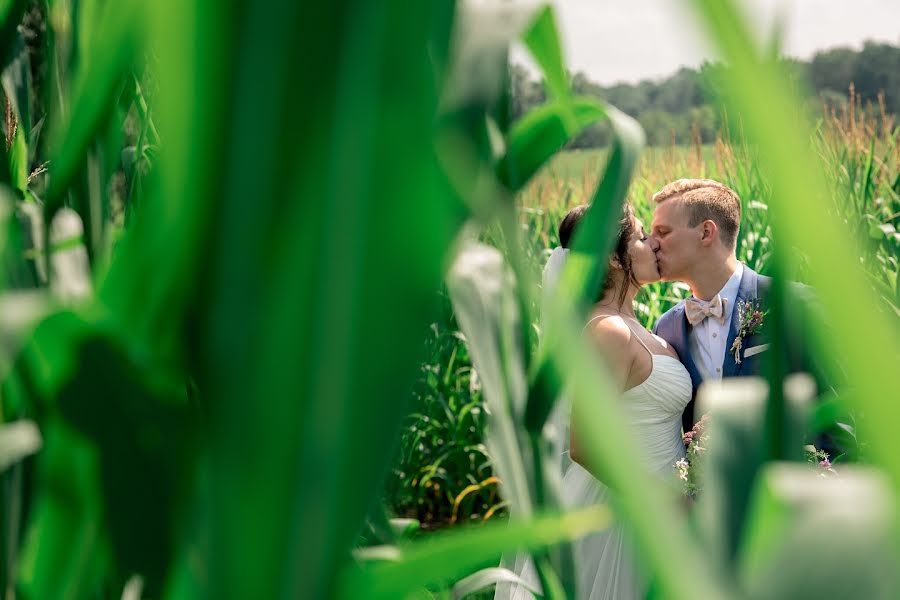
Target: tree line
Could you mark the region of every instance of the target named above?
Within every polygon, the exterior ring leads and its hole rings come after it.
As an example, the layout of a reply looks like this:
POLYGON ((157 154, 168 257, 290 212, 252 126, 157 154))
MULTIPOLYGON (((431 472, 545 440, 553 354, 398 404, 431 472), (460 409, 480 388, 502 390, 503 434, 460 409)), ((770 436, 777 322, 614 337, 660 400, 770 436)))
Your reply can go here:
MULTIPOLYGON (((673 75, 661 81, 644 80, 636 84, 621 83, 610 86, 603 86, 593 82, 582 72, 572 75, 572 84, 577 93, 601 98, 638 120, 645 130, 649 145, 687 144, 697 142, 712 143, 725 124, 725 115, 718 108, 721 97, 719 81, 725 66, 720 63, 704 63, 699 69, 683 68, 673 75)), ((864 105, 877 105, 879 94, 883 94, 885 111, 900 115, 900 46, 867 41, 861 50, 841 47, 818 52, 809 61, 782 59, 793 81, 808 96, 807 107, 814 116, 821 116, 823 110, 840 110, 847 105, 851 83, 857 100, 864 105)), ((513 63, 511 71, 513 114, 517 117, 546 99, 544 85, 532 77, 525 67, 513 63)), ((606 146, 611 138, 608 124, 602 123, 585 130, 570 146, 577 148, 606 146)))

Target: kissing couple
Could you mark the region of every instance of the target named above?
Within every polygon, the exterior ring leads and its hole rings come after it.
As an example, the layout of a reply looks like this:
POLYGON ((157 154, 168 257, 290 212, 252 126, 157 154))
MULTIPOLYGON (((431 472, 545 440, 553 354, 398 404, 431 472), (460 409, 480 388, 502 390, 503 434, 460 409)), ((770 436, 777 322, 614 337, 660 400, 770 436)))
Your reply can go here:
MULTIPOLYGON (((734 190, 710 179, 681 179, 668 184, 653 196, 654 211, 649 234, 629 204, 625 206, 604 285, 590 312, 584 335, 599 349, 621 391, 621 405, 647 470, 663 478, 672 478, 674 464, 686 456, 681 431, 689 432, 700 417, 693 409, 697 389, 704 381, 759 374, 759 355, 769 347, 758 340, 759 323, 747 321, 766 301, 771 282, 736 259, 736 245, 741 219, 741 202, 734 190), (635 316, 634 299, 642 285, 663 280, 684 282, 693 293, 663 315, 649 332, 635 316)), ((647 578, 636 569, 627 534, 618 525, 580 539, 574 545, 579 598, 594 600, 644 598, 647 590, 647 578)), ((569 426, 569 463, 563 479, 563 501, 569 508, 607 502, 610 492, 584 467, 576 426, 569 426)), ((588 207, 584 205, 572 209, 559 225, 560 246, 553 251, 544 272, 545 293, 554 286, 564 266, 569 246, 588 207)), ((522 586, 498 584, 496 598, 531 598, 531 593, 522 586)), ((536 573, 526 557, 519 557, 515 569, 520 576, 537 584, 536 573)))

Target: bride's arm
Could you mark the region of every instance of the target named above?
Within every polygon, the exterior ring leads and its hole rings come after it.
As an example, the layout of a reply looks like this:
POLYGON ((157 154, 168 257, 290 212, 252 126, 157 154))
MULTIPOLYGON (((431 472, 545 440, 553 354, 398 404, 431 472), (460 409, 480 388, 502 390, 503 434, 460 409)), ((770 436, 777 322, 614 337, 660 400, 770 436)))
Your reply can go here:
MULTIPOLYGON (((606 364, 609 373, 613 376, 618 391, 624 390, 635 359, 632 347, 632 331, 619 316, 610 316, 594 322, 586 332, 592 344, 599 352, 606 364)), ((574 461, 589 469, 585 462, 578 443, 578 433, 574 418, 570 422, 570 458, 574 461)))

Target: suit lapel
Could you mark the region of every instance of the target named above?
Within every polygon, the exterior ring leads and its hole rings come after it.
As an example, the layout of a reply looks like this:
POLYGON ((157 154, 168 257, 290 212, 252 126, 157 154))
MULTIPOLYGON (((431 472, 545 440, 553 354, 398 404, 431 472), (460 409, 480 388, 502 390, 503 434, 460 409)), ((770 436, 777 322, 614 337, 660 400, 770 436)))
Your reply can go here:
POLYGON ((694 396, 703 379, 697 367, 690 349, 690 335, 691 327, 685 315, 683 302, 675 308, 673 315, 674 323, 672 338, 670 342, 677 352, 691 379, 692 385, 692 398, 686 406, 682 416, 682 423, 684 431, 690 431, 694 424, 694 409, 695 401, 694 396))
POLYGON ((675 321, 675 335, 672 343, 679 355, 680 359, 690 374, 693 384, 695 390, 702 382, 702 378, 693 358, 693 354, 690 349, 690 339, 689 337, 691 328, 685 314, 683 302, 676 307, 673 317, 675 321))
POLYGON ((744 265, 744 271, 742 275, 737 296, 735 300, 726 347, 726 352, 723 364, 723 377, 739 376, 743 363, 739 364, 735 361, 734 354, 731 349, 739 331, 740 319, 738 308, 738 303, 757 299, 757 285, 758 275, 750 268, 744 265))

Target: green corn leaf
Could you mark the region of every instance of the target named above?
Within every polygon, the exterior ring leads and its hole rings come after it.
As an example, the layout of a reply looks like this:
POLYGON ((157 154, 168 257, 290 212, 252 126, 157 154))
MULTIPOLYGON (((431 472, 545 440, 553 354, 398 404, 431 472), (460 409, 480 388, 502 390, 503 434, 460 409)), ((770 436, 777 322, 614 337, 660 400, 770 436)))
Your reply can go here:
POLYGON ((15 32, 29 3, 28 0, 0 0, 0 69, 5 68, 9 63, 14 52, 15 46, 19 37, 15 32))
POLYGON ((545 78, 546 86, 552 97, 559 101, 566 102, 571 95, 570 87, 564 59, 562 55, 562 45, 559 38, 559 31, 555 21, 554 11, 550 6, 546 6, 538 11, 531 24, 522 35, 522 39, 541 69, 545 78))
POLYGON ((535 17, 536 9, 510 5, 488 5, 466 4, 460 6, 456 19, 451 44, 450 70, 443 90, 440 107, 443 114, 456 114, 472 109, 477 116, 490 111, 502 97, 507 81, 507 65, 510 46, 522 36, 535 17))
POLYGON ((893 534, 896 530, 895 501, 890 485, 884 474, 872 468, 854 465, 839 465, 829 472, 816 465, 769 463, 761 473, 754 493, 746 540, 741 552, 742 557, 739 577, 749 598, 778 599, 825 597, 837 599, 865 598, 884 599, 894 598, 899 583, 894 566, 898 558, 893 534))
POLYGON ((89 55, 81 61, 84 67, 79 73, 73 85, 75 91, 70 114, 66 120, 56 124, 52 158, 53 169, 49 187, 45 198, 47 215, 51 216, 61 206, 63 195, 85 163, 90 143, 111 116, 118 94, 122 91, 128 69, 131 65, 139 44, 144 22, 141 3, 134 0, 125 0, 121 2, 107 3, 98 31, 90 47, 89 55))
MULTIPOLYGON (((711 556, 710 563, 724 570, 733 570, 733 564, 744 535, 753 486, 766 458, 765 417, 768 393, 766 382, 759 378, 736 378, 705 384, 698 392, 696 411, 698 415, 709 414, 709 441, 703 463, 703 488, 696 505, 695 518, 700 535, 711 556)), ((791 418, 788 424, 788 445, 799 452, 803 445, 804 428, 814 385, 806 375, 797 375, 785 383, 785 395, 789 405, 791 418)))
POLYGON ((13 143, 9 151, 9 168, 12 186, 21 191, 26 190, 28 177, 28 149, 26 144, 24 132, 21 128, 17 128, 13 143))
POLYGON ((170 559, 173 512, 185 469, 193 464, 187 433, 189 423, 180 379, 153 366, 133 362, 144 353, 124 351, 116 332, 102 332, 94 312, 90 323, 70 313, 58 313, 42 321, 17 363, 17 374, 32 385, 32 399, 40 402, 27 410, 42 415, 50 431, 46 451, 37 456, 41 471, 49 474, 32 529, 37 532, 26 544, 27 567, 22 572, 23 586, 35 590, 36 597, 46 597, 54 589, 43 574, 53 573, 63 579, 60 590, 70 586, 73 597, 81 597, 95 582, 93 578, 123 580, 135 571, 143 574, 149 594, 160 594, 170 559), (85 549, 107 543, 114 555, 95 564, 100 572, 85 572, 89 556, 67 551, 68 535, 81 535, 85 549))
MULTIPOLYGON (((526 517, 546 506, 555 507, 560 505, 558 484, 562 477, 562 462, 551 447, 533 441, 535 437, 521 428, 524 419, 526 380, 523 360, 524 346, 514 333, 520 329, 520 316, 511 273, 501 253, 492 247, 470 242, 462 248, 446 279, 455 311, 479 376, 488 410, 488 433, 486 442, 494 471, 500 476, 502 496, 511 504, 516 515, 526 517)), ((574 576, 568 551, 560 550, 554 562, 571 590, 574 585, 574 576)), ((549 588, 548 596, 554 597, 552 591, 561 585, 545 557, 540 555, 537 562, 542 578, 549 588)))
POLYGON ((551 156, 589 125, 605 117, 604 107, 593 98, 573 98, 564 64, 561 45, 552 8, 548 6, 539 10, 521 37, 542 70, 552 101, 531 111, 514 124, 506 141, 506 155, 498 161, 498 177, 513 192, 518 191, 551 156))
POLYGON ((453 599, 460 599, 498 584, 514 584, 525 588, 537 597, 541 596, 540 591, 531 584, 520 577, 513 572, 507 569, 493 567, 481 570, 457 582, 452 589, 453 599))
POLYGON ((98 0, 80 0, 77 6, 77 14, 73 15, 73 32, 77 46, 75 58, 79 69, 86 71, 96 56, 93 52, 93 47, 98 41, 96 36, 101 35, 100 26, 103 16, 104 3, 98 0))
POLYGON ((21 32, 17 32, 11 59, 2 74, 2 86, 17 120, 17 129, 21 131, 26 144, 30 143, 32 131, 31 99, 33 94, 31 76, 31 65, 26 46, 21 32))
POLYGON ((396 562, 378 564, 365 569, 349 568, 342 576, 339 596, 345 598, 402 598, 417 588, 459 578, 478 568, 497 562, 501 552, 518 548, 535 549, 573 539, 608 526, 610 514, 606 508, 598 506, 559 516, 543 516, 509 525, 502 523, 488 524, 476 529, 463 529, 434 535, 424 541, 400 547, 402 557, 396 562))
MULTIPOLYGON (((632 172, 637 162, 644 138, 639 125, 628 116, 610 107, 606 109, 615 131, 614 145, 604 170, 604 174, 591 200, 591 208, 580 225, 572 245, 572 251, 558 288, 549 302, 574 307, 579 315, 585 314, 591 300, 596 297, 605 276, 607 261, 599 258, 607 255, 614 236, 632 172)), ((552 324, 545 324, 545 336, 540 355, 531 373, 526 418, 526 423, 530 431, 540 431, 551 411, 559 390, 559 378, 555 376, 550 358, 556 350, 557 339, 552 324)))
POLYGON ((606 117, 606 112, 600 103, 591 98, 578 98, 564 101, 558 100, 533 109, 514 124, 508 135, 505 155, 497 161, 497 177, 512 191, 519 191, 545 163, 569 141, 590 125, 599 121, 606 117))
POLYGON ((20 420, 5 424, 0 424, 0 472, 5 471, 8 467, 37 452, 42 444, 40 432, 32 421, 20 420))
MULTIPOLYGON (((48 293, 43 290, 15 290, 0 294, 0 362, 0 381, 8 374, 18 354, 33 334, 34 329, 40 321, 50 314, 53 309, 54 305, 48 293)), ((4 397, 4 404, 0 409, 0 423, 4 420, 4 416, 10 419, 21 415, 20 411, 4 412, 9 408, 4 397)))
POLYGON ((41 481, 44 492, 35 500, 19 565, 17 586, 26 597, 38 599, 54 598, 75 600, 98 593, 103 588, 110 557, 103 533, 97 451, 83 438, 55 419, 45 426, 45 445, 41 455, 41 481))
POLYGON ((195 336, 197 384, 210 399, 210 480, 216 508, 205 525, 187 533, 199 547, 208 538, 230 540, 206 549, 210 577, 178 580, 178 595, 326 596, 378 488, 405 406, 409 382, 416 371, 422 336, 435 311, 434 297, 451 242, 463 218, 440 178, 432 144, 438 95, 426 51, 428 30, 420 26, 443 6, 411 2, 388 9, 354 1, 338 9, 285 1, 228 8, 208 1, 154 3, 151 14, 160 60, 159 127, 167 151, 160 154, 159 192, 144 200, 142 213, 103 280, 101 294, 115 316, 141 337, 160 345, 161 332, 171 331, 173 348, 188 322, 195 336), (390 307, 375 319, 359 318, 367 305, 390 307), (342 49, 311 60, 337 39, 342 49), (321 94, 309 94, 308 81, 318 81, 321 94), (152 280, 140 274, 145 267, 154 273, 152 280))
POLYGON ((485 401, 489 409, 489 433, 487 443, 495 471, 499 474, 504 497, 514 503, 517 510, 527 517, 533 510, 531 490, 534 475, 529 473, 530 458, 523 455, 527 446, 516 430, 524 417, 526 385, 526 376, 521 356, 524 349, 513 342, 513 333, 518 327, 518 313, 513 292, 511 275, 501 253, 492 247, 472 243, 459 252, 447 278, 447 284, 453 303, 455 315, 466 338, 469 351, 481 382, 485 401))

